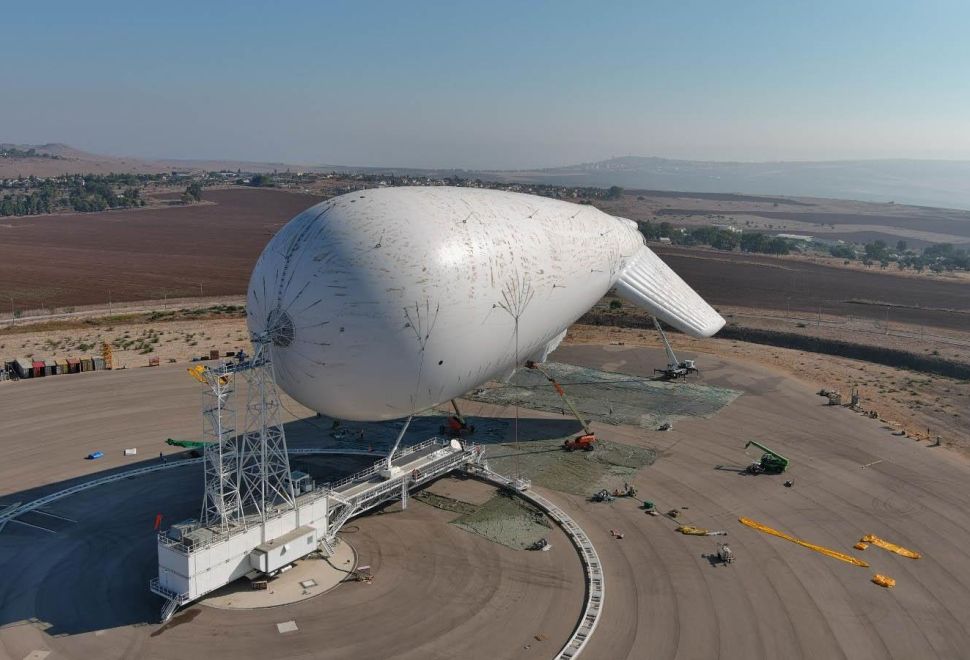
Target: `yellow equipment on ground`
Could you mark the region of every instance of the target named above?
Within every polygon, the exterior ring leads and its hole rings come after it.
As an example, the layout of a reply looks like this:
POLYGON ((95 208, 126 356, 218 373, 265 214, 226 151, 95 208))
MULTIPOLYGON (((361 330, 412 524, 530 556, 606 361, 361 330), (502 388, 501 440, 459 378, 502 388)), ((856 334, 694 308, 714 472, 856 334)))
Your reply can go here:
POLYGON ((878 585, 887 588, 891 588, 895 586, 896 582, 893 578, 880 574, 873 575, 872 582, 878 585))
POLYGON ((681 533, 687 535, 696 535, 703 536, 708 534, 708 530, 701 528, 686 525, 680 526, 675 530, 681 533))
POLYGON ((104 363, 104 367, 107 371, 113 369, 113 352, 111 344, 104 342, 102 344, 102 356, 104 363))
POLYGON ((689 525, 683 525, 676 528, 676 531, 686 535, 709 536, 722 536, 726 535, 726 531, 716 530, 710 530, 689 525))
POLYGON ((872 544, 905 557, 913 559, 920 559, 922 555, 918 552, 909 550, 905 548, 887 541, 870 533, 862 537, 861 542, 872 544))
POLYGON ((826 547, 810 543, 752 520, 744 517, 740 517, 739 522, 764 533, 770 534, 797 544, 833 558, 861 567, 869 567, 868 563, 852 556, 826 547))

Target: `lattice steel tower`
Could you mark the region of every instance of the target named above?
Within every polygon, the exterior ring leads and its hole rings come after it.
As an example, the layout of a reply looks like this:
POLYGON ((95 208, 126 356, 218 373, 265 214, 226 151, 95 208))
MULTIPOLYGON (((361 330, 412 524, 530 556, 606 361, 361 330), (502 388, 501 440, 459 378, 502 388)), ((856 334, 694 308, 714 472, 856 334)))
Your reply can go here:
POLYGON ((240 480, 243 512, 247 516, 258 516, 261 521, 278 510, 294 507, 295 500, 284 432, 280 418, 280 402, 270 357, 270 343, 280 340, 272 331, 272 326, 271 331, 262 336, 253 336, 254 354, 248 364, 244 363, 239 370, 247 380, 247 402, 245 414, 245 430, 241 437, 240 480))
POLYGON ((201 520, 204 525, 220 527, 224 529, 239 522, 242 516, 239 473, 240 457, 235 427, 235 412, 232 405, 234 386, 234 374, 224 365, 216 370, 199 366, 188 371, 208 388, 203 392, 203 428, 205 484, 205 492, 201 520))

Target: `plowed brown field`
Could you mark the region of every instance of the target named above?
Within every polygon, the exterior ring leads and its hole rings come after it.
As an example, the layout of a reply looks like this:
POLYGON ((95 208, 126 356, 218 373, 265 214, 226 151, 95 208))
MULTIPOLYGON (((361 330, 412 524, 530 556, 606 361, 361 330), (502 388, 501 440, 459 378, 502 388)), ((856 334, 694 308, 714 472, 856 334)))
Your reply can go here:
POLYGON ((713 305, 731 305, 744 307, 817 313, 884 320, 888 316, 891 322, 964 330, 970 328, 970 287, 966 282, 901 276, 876 271, 870 272, 851 270, 790 259, 706 250, 660 247, 655 250, 681 277, 713 305))
MULTIPOLYGON (((256 258, 274 232, 296 214, 322 199, 316 196, 272 190, 232 189, 206 191, 204 204, 176 208, 17 218, 0 220, 0 305, 6 311, 11 302, 18 309, 58 308, 107 303, 109 295, 114 302, 195 296, 243 295, 256 258)), ((884 320, 888 311, 891 322, 956 329, 970 328, 970 287, 964 282, 851 270, 790 259, 714 251, 661 247, 656 251, 712 304, 817 313, 884 320)))
POLYGON ((9 310, 10 298, 17 309, 34 309, 105 303, 110 295, 113 301, 157 299, 198 295, 214 296, 244 293, 253 264, 272 234, 294 215, 321 200, 317 197, 271 190, 234 189, 205 191, 204 200, 211 203, 172 208, 0 219, 0 303, 9 310))

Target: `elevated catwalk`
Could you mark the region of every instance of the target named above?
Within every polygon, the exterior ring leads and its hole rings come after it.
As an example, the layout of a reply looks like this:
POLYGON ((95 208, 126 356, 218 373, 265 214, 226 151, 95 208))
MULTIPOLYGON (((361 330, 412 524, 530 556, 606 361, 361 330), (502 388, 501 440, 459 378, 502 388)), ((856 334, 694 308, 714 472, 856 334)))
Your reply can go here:
POLYGON ((387 478, 387 459, 382 459, 367 469, 335 483, 322 485, 296 495, 294 508, 284 507, 263 519, 253 516, 226 528, 198 524, 176 525, 158 536, 159 576, 150 581, 150 590, 166 599, 161 620, 167 621, 178 608, 252 572, 271 575, 296 560, 318 550, 331 555, 336 534, 347 521, 385 503, 400 499, 406 507, 409 491, 452 471, 481 461, 482 453, 478 446, 463 445, 456 440, 432 438, 398 451, 391 461, 393 476, 387 478))

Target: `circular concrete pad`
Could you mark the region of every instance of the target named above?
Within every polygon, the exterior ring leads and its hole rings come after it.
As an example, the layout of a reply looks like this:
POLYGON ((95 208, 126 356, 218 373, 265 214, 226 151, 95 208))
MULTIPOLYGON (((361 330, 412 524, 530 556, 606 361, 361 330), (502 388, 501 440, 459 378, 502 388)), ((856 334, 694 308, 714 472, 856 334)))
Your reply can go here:
MULTIPOLYGON (((959 658, 970 648, 970 488, 970 462, 960 454, 892 436, 879 421, 820 403, 816 386, 748 361, 704 355, 701 382, 746 392, 714 417, 683 420, 665 434, 640 427, 593 425, 603 438, 658 450, 659 460, 632 477, 619 475, 664 510, 679 507, 690 524, 727 531, 737 560, 727 568, 709 561, 715 539, 679 535, 669 518, 646 516, 634 500, 590 504, 586 496, 539 490, 570 514, 592 539, 606 574, 607 598, 603 616, 583 658, 873 658, 959 658), (848 551, 861 534, 873 533, 925 553, 919 562, 871 548, 863 555, 874 569, 868 572, 738 524, 742 514, 819 544, 848 551), (739 475, 746 462, 745 441, 759 437, 791 459, 794 488, 783 488, 784 477, 739 475), (898 586, 888 591, 869 582, 873 571, 894 576, 898 586), (610 529, 624 531, 623 541, 610 536, 610 529)), ((585 584, 578 556, 561 530, 550 530, 551 552, 515 551, 455 527, 453 514, 412 499, 404 512, 397 504, 356 519, 341 531, 373 574, 373 583, 347 582, 323 596, 274 608, 231 610, 191 605, 162 627, 157 624, 162 601, 146 589, 158 569, 153 523, 161 512, 166 524, 197 515, 202 495, 202 468, 198 465, 125 480, 69 497, 7 525, 0 536, 0 658, 22 658, 41 649, 58 658, 238 660, 251 657, 335 660, 346 658, 549 660, 579 619, 585 584), (279 625, 292 622, 297 630, 281 634, 279 625)), ((25 382, 0 386, 1 409, 18 411, 0 430, 0 491, 4 502, 25 501, 69 485, 68 479, 145 459, 121 454, 124 447, 136 446, 154 461, 163 437, 198 432, 198 392, 181 368, 160 368, 84 374, 25 382), (102 449, 107 463, 83 461, 78 448, 102 449)), ((559 361, 643 375, 664 362, 663 351, 619 346, 562 346, 559 361)), ((436 493, 480 504, 493 495, 478 482, 450 478, 435 485, 436 493)), ((288 423, 290 446, 320 446, 321 430, 303 422, 288 423)), ((469 402, 462 413, 509 419, 510 411, 469 402)), ((519 437, 542 439, 524 432, 532 419, 543 418, 542 429, 561 414, 523 413, 519 437)))
POLYGON ((266 589, 253 589, 249 579, 243 578, 216 591, 212 595, 201 600, 200 604, 221 609, 256 609, 290 604, 309 599, 332 589, 347 577, 357 567, 356 554, 348 542, 338 539, 333 556, 329 558, 313 555, 297 561, 290 570, 270 579, 266 589))

